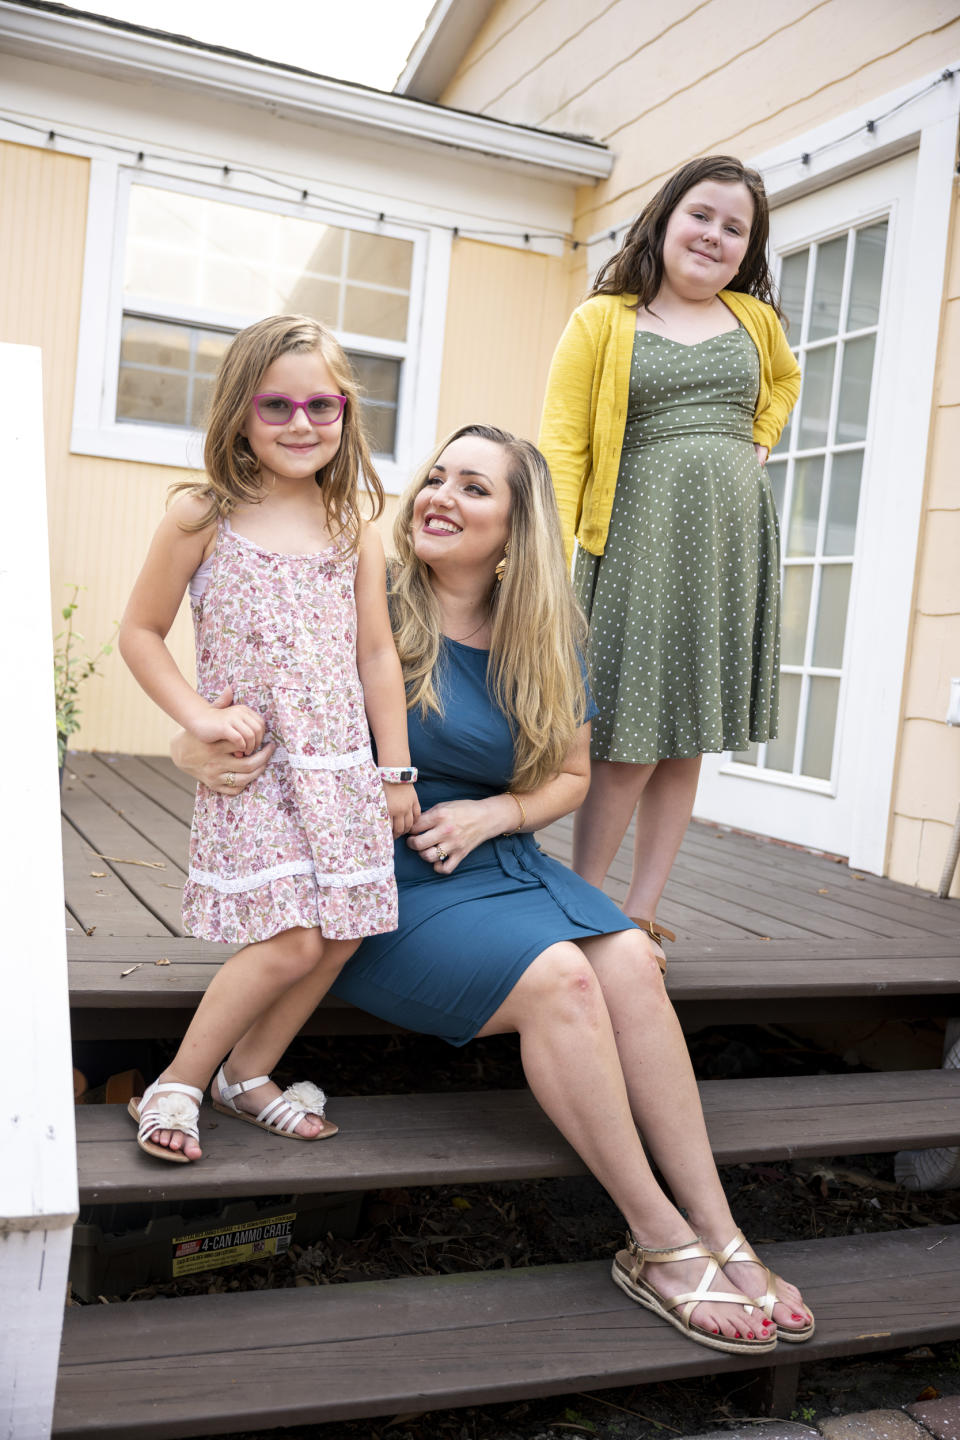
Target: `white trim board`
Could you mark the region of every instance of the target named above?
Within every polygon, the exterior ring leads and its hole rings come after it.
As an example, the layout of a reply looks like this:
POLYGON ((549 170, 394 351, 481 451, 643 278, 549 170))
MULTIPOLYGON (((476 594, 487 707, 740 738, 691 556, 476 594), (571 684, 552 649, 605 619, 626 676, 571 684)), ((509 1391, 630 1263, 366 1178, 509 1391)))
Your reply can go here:
POLYGON ((8 546, 0 572, 0 604, 11 621, 5 628, 4 666, 15 682, 18 706, 17 762, 0 767, 0 814, 17 817, 16 836, 7 835, 0 885, 3 900, 7 1001, 0 1010, 0 1051, 4 1060, 0 1133, 0 1292, 5 1300, 0 1321, 0 1433, 35 1440, 49 1436, 70 1249, 70 1231, 78 1209, 54 700, 50 647, 51 626, 40 349, 0 343, 0 379, 7 402, 7 458, 18 481, 6 492, 7 518, 15 543, 8 546))

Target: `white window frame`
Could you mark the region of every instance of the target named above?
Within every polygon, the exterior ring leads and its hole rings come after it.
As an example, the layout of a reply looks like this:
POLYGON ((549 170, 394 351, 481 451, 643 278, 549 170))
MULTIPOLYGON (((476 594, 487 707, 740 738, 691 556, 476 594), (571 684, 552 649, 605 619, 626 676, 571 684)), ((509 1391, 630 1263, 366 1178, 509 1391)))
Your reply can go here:
POLYGON ((450 249, 449 232, 432 226, 370 220, 268 198, 227 183, 205 183, 96 156, 91 161, 82 297, 71 442, 72 453, 202 470, 202 432, 187 428, 115 419, 122 321, 125 311, 224 329, 241 328, 261 317, 167 304, 151 299, 140 304, 123 292, 130 188, 137 184, 375 234, 406 240, 413 244, 407 338, 397 342, 341 331, 336 333, 345 349, 401 360, 394 455, 373 457, 386 492, 399 493, 435 439, 450 249))

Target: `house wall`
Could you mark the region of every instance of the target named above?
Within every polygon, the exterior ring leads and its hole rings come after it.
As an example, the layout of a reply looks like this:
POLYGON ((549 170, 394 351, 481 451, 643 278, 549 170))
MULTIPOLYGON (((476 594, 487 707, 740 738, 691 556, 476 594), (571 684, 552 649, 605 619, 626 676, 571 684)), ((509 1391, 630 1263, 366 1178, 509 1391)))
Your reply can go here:
MULTIPOLYGON (((89 163, 84 159, 0 141, 0 251, 5 257, 4 283, 0 287, 0 339, 39 347, 42 351, 52 605, 55 625, 72 583, 83 585, 75 624, 86 640, 76 648, 85 653, 110 636, 162 511, 167 487, 185 472, 160 467, 69 454, 84 250, 89 163)), ((142 695, 115 652, 103 662, 103 678, 88 679, 79 698, 85 727, 69 742, 82 748, 164 751, 172 726, 142 695)), ((172 651, 188 672, 192 664, 188 617, 180 614, 169 637, 172 651)))
POLYGON ((749 0, 681 0, 667 8, 623 0, 597 7, 591 16, 577 0, 503 0, 494 8, 440 98, 443 103, 495 117, 605 140, 618 157, 609 180, 577 192, 576 233, 582 239, 631 216, 662 180, 692 156, 711 153, 758 154, 865 101, 936 69, 960 52, 960 18, 955 0, 870 0, 785 0, 759 9, 749 0))
MULTIPOLYGON (((5 257, 5 282, 0 287, 0 339, 40 347, 43 357, 45 428, 53 612, 57 618, 74 581, 84 586, 75 622, 85 639, 77 648, 84 653, 110 637, 162 512, 169 486, 190 472, 174 468, 69 453, 84 254, 89 161, 49 150, 0 141, 0 251, 5 257)), ((455 243, 451 261, 443 369, 438 404, 437 437, 470 420, 484 419, 535 436, 541 394, 552 349, 565 316, 566 296, 562 262, 544 254, 462 239, 455 243)), ((71 738, 71 748, 165 753, 174 725, 142 694, 115 651, 102 664, 103 677, 86 681, 80 698, 83 728, 71 738)), ((186 674, 193 675, 193 645, 188 609, 184 603, 168 639, 172 652, 186 674)), ((389 495, 380 526, 387 547, 398 498, 389 495)))
MULTIPOLYGON (((928 889, 937 889, 960 797, 960 730, 944 724, 951 676, 960 674, 960 470, 956 461, 960 450, 960 200, 955 193, 949 266, 946 280, 938 373, 932 419, 932 443, 928 467, 903 710, 902 735, 894 791, 889 868, 891 876, 928 889)), ((960 875, 956 875, 950 894, 960 898, 960 875)))
POLYGON ((553 350, 568 315, 567 284, 564 263, 559 258, 523 252, 461 238, 453 243, 437 435, 441 436, 462 424, 477 420, 495 424, 536 440, 544 387, 553 350))

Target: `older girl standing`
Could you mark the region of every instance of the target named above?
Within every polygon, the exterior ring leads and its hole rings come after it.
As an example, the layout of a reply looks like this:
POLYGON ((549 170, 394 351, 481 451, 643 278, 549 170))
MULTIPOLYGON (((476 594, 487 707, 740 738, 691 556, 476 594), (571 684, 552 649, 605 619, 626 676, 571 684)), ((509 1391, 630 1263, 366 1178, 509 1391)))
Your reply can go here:
POLYGON ((731 157, 715 156, 689 162, 666 183, 630 227, 619 250, 601 269, 590 297, 572 316, 556 350, 548 383, 539 442, 553 474, 568 555, 579 545, 573 578, 591 625, 590 652, 598 714, 593 728, 591 789, 574 823, 574 869, 599 887, 636 813, 634 870, 624 909, 648 933, 651 952, 664 965, 657 906, 693 809, 701 757, 707 751, 738 750, 776 735, 779 656, 779 544, 777 518, 764 464, 799 394, 800 371, 785 339, 767 262, 768 210, 761 177, 731 157))

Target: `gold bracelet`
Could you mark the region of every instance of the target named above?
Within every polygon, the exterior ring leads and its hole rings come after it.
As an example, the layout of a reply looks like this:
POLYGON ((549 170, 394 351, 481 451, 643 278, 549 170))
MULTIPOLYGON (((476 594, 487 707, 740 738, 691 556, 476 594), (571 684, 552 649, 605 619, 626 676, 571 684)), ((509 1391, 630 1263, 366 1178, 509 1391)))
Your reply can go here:
POLYGON ((526 811, 523 802, 516 793, 509 791, 506 793, 518 804, 521 814, 520 824, 511 831, 501 832, 504 837, 510 836, 518 833, 526 823, 526 811))

